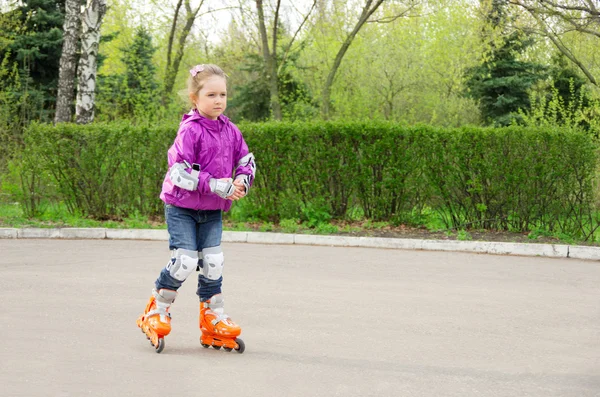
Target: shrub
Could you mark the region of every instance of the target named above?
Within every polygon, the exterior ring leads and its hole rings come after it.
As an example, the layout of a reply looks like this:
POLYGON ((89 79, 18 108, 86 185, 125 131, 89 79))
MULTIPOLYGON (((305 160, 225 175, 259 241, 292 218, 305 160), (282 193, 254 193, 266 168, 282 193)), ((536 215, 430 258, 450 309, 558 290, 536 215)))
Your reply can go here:
MULTIPOLYGON (((590 135, 568 129, 523 127, 442 129, 428 126, 405 126, 383 122, 361 123, 272 123, 240 124, 249 148, 256 156, 258 167, 255 183, 249 195, 231 214, 237 219, 276 222, 288 219, 300 219, 313 228, 335 219, 355 219, 358 212, 371 221, 398 222, 419 219, 426 214, 437 213, 447 228, 462 230, 473 228, 525 231, 537 228, 589 238, 599 226, 596 199, 597 144, 590 135)), ((103 124, 87 125, 61 124, 55 126, 35 124, 26 130, 22 166, 41 170, 34 184, 23 184, 24 197, 41 197, 30 189, 36 186, 56 186, 55 199, 66 203, 69 209, 97 219, 124 217, 134 214, 149 216, 162 215, 162 204, 158 197, 167 166, 166 153, 176 134, 175 126, 137 126, 121 123, 103 124)))

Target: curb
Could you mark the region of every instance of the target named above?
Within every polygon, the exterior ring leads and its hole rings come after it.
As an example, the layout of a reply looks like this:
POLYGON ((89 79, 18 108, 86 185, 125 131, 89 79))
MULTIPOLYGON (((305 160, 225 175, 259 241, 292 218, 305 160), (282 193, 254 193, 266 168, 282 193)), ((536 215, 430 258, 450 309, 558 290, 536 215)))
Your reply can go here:
MULTIPOLYGON (((459 252, 466 252, 499 255, 533 256, 561 258, 571 258, 589 260, 600 260, 600 247, 594 247, 556 244, 518 243, 474 241, 438 240, 425 240, 396 238, 333 236, 260 232, 247 232, 223 231, 222 241, 235 243, 274 244, 289 244, 323 246, 352 247, 459 252)), ((93 228, 0 228, 0 239, 48 238, 53 239, 107 239, 130 240, 149 240, 168 241, 168 232, 164 229, 115 229, 93 228)))

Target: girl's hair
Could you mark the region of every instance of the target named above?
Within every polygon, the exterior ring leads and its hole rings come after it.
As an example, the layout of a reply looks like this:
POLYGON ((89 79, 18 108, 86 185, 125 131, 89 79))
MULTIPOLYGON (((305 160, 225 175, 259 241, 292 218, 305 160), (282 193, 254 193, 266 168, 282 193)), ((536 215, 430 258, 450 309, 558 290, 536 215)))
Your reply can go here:
POLYGON ((212 64, 199 64, 190 69, 190 74, 188 78, 187 85, 188 93, 192 94, 196 94, 202 89, 204 85, 206 80, 210 77, 215 76, 219 76, 227 80, 227 76, 223 70, 219 66, 212 64))

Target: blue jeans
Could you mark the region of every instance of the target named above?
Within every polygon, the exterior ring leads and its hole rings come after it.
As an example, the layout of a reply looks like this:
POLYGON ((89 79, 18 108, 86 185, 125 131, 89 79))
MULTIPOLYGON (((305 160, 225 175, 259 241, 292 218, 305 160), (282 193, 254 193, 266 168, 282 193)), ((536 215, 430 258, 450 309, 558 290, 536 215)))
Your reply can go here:
MULTIPOLYGON (((169 249, 174 250, 178 248, 201 252, 205 248, 220 246, 222 234, 222 210, 196 210, 178 207, 171 205, 165 205, 165 217, 169 234, 169 249)), ((202 302, 209 299, 214 295, 221 293, 223 276, 216 280, 207 279, 201 271, 198 277, 198 285, 197 294, 202 302)), ((176 290, 184 283, 172 277, 167 269, 163 268, 155 284, 157 290, 164 289, 176 290)))

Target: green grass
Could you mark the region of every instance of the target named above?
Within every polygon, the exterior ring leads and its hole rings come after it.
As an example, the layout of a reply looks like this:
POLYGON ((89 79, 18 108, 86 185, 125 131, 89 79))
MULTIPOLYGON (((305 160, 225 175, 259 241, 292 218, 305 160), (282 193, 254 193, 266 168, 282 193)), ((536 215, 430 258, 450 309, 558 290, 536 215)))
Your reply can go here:
MULTIPOLYGON (((83 228, 140 229, 166 229, 166 225, 163 219, 150 219, 146 216, 136 214, 123 219, 103 221, 94 220, 75 214, 71 214, 63 204, 49 204, 44 206, 42 214, 34 218, 27 218, 18 203, 0 203, 0 227, 17 228, 64 228, 68 227, 83 228)), ((255 216, 247 217, 239 208, 236 213, 228 213, 224 218, 224 230, 233 231, 251 231, 305 234, 316 234, 325 235, 338 234, 371 235, 375 232, 388 231, 399 225, 398 222, 385 222, 362 219, 353 219, 346 222, 324 221, 315 218, 302 220, 303 214, 299 214, 299 219, 282 219, 278 224, 271 222, 258 220, 255 216)), ((440 219, 434 212, 420 214, 419 220, 423 223, 415 224, 410 221, 404 225, 417 227, 432 233, 442 233, 448 238, 453 238, 463 241, 473 240, 472 232, 485 237, 486 230, 448 230, 440 224, 440 219)), ((554 243, 573 244, 584 243, 581 240, 565 234, 538 229, 534 229, 529 233, 524 241, 537 242, 545 241, 554 243)), ((600 244, 598 233, 595 241, 584 242, 596 245, 600 244)), ((515 233, 516 237, 523 233, 515 233)))
POLYGON ((8 203, 0 203, 0 227, 23 228, 56 228, 69 227, 82 228, 147 229, 163 229, 167 226, 162 222, 151 221, 148 217, 136 215, 117 221, 113 220, 105 221, 101 221, 90 219, 69 213, 64 205, 55 205, 47 206, 42 214, 35 218, 27 218, 18 204, 8 203))

